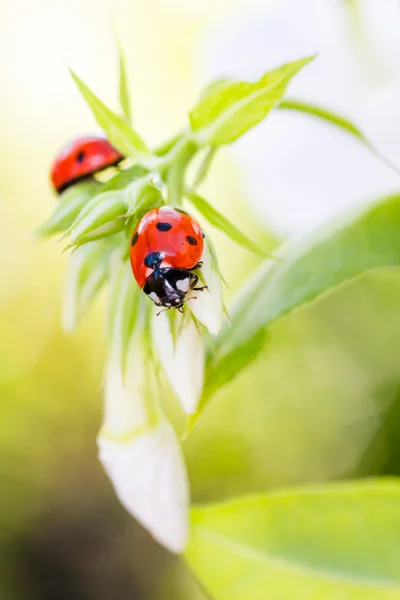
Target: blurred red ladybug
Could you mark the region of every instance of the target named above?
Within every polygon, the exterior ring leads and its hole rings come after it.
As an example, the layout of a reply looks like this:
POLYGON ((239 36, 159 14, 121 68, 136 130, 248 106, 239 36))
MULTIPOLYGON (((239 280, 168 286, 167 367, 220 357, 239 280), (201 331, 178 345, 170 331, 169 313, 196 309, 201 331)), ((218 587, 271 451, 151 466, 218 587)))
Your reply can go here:
POLYGON ((130 252, 130 260, 134 276, 138 284, 157 306, 182 309, 188 290, 203 290, 207 286, 197 287, 198 277, 193 271, 201 267, 201 260, 204 244, 204 235, 199 224, 189 215, 181 210, 165 206, 150 211, 140 220, 132 236, 130 252))
POLYGON ((119 151, 114 148, 107 139, 99 136, 88 136, 79 137, 67 143, 59 152, 54 161, 51 171, 51 180, 56 191, 60 193, 77 182, 92 175, 97 172, 107 167, 118 164, 124 158, 119 151))

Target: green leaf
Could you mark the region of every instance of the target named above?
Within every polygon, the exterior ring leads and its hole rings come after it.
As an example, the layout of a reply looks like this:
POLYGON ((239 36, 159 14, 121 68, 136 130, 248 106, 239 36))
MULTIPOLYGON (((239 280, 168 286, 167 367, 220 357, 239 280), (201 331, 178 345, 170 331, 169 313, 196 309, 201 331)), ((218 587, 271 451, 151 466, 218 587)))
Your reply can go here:
POLYGON ((197 149, 193 141, 183 138, 180 143, 180 144, 175 147, 176 151, 171 163, 168 169, 166 177, 167 181, 168 197, 168 205, 180 207, 182 203, 183 192, 185 187, 185 180, 186 170, 197 149))
POLYGON ((126 69, 125 56, 123 51, 122 46, 118 38, 116 32, 115 35, 118 49, 119 67, 119 100, 123 115, 128 124, 132 122, 131 108, 130 104, 129 87, 126 69))
POLYGON ((146 145, 137 132, 133 130, 123 118, 116 114, 103 104, 74 72, 70 70, 72 76, 80 92, 92 111, 99 125, 104 131, 109 141, 125 156, 131 156, 135 157, 139 153, 149 153, 146 145))
POLYGON ((213 243, 211 238, 203 229, 203 233, 205 233, 205 241, 210 254, 211 262, 213 268, 217 273, 225 285, 228 287, 227 283, 222 273, 220 266, 216 249, 213 243))
POLYGON ((214 600, 264 600, 269 599, 298 600, 394 600, 400 597, 400 486, 397 480, 373 480, 305 488, 239 498, 232 501, 191 509, 191 535, 185 555, 189 565, 214 600))
POLYGON ((69 188, 62 193, 54 211, 47 221, 36 230, 36 234, 42 237, 50 236, 64 231, 69 228, 76 218, 81 210, 101 188, 101 184, 93 181, 79 183, 69 188))
MULTIPOLYGON (((266 348, 269 338, 268 331, 261 329, 255 336, 238 348, 236 352, 223 357, 214 365, 212 363, 213 358, 212 347, 210 349, 207 377, 204 386, 203 397, 208 397, 214 393, 229 381, 234 379, 240 371, 244 369, 252 360, 256 359, 260 352, 266 348)), ((190 421, 189 428, 189 432, 192 425, 190 421)))
POLYGON ((213 160, 214 160, 217 149, 216 147, 212 147, 207 149, 206 153, 201 163, 193 183, 192 187, 195 188, 207 177, 210 168, 213 160))
POLYGON ((267 73, 258 81, 254 83, 246 82, 222 82, 203 97, 194 109, 190 113, 189 117, 194 139, 198 145, 203 146, 209 145, 214 146, 231 143, 266 117, 268 113, 280 100, 293 76, 302 68, 310 62, 314 57, 309 57, 287 64, 267 73))
POLYGON ((293 99, 284 99, 278 104, 277 108, 287 110, 295 111, 311 115, 328 122, 343 129, 368 145, 368 143, 362 132, 348 119, 329 110, 316 105, 293 99))
POLYGON ((73 331, 78 324, 103 286, 107 278, 110 258, 112 253, 116 247, 116 241, 108 239, 89 243, 82 247, 77 249, 71 256, 68 267, 65 291, 63 302, 63 326, 66 331, 73 331))
MULTIPOLYGON (((233 378, 229 372, 225 377, 223 368, 217 376, 215 372, 223 365, 235 362, 239 353, 258 336, 260 331, 268 328, 295 310, 301 308, 371 270, 389 267, 400 267, 400 195, 393 195, 367 208, 360 214, 349 216, 317 231, 314 235, 295 242, 282 250, 276 262, 265 261, 239 293, 230 309, 231 325, 226 325, 214 341, 213 354, 209 355, 207 363, 205 393, 201 401, 198 413, 191 418, 193 425, 210 396, 233 378)), ((256 357, 250 351, 249 362, 256 357)))
POLYGON ((298 100, 290 99, 282 101, 277 108, 287 110, 297 111, 320 119, 326 122, 336 126, 344 130, 357 138, 361 142, 367 146, 381 161, 398 174, 400 174, 399 168, 386 157, 381 154, 378 150, 365 136, 359 128, 354 125, 351 121, 344 117, 325 108, 298 100))
POLYGON ((243 233, 240 229, 235 226, 200 195, 193 192, 186 192, 186 196, 197 210, 207 219, 210 224, 222 231, 235 242, 250 251, 262 257, 266 257, 267 253, 263 251, 260 247, 243 233))
POLYGON ((200 93, 200 98, 205 98, 218 89, 227 84, 232 83, 232 80, 231 80, 227 78, 220 78, 213 81, 202 89, 200 93))

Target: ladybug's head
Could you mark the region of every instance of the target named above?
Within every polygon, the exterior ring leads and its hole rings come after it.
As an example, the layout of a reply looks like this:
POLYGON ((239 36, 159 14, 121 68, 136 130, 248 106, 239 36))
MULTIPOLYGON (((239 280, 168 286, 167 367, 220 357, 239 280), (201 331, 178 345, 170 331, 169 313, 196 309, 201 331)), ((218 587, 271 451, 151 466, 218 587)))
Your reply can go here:
POLYGON ((167 308, 181 308, 184 304, 187 293, 197 281, 197 276, 185 269, 163 268, 158 268, 148 278, 144 287, 144 291, 155 304, 167 308))
POLYGON ((118 150, 113 147, 108 140, 99 136, 82 136, 65 145, 60 151, 54 160, 51 171, 51 180, 56 191, 60 193, 73 184, 82 179, 88 177, 101 170, 116 164, 121 161, 123 157, 118 150))

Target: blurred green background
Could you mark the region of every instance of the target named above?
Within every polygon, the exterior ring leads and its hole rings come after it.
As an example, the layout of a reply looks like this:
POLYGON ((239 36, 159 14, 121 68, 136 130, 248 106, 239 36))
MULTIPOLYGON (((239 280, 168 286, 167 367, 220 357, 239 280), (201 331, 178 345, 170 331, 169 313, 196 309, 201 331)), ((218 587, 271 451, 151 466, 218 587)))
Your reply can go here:
MULTIPOLYGON (((63 334, 59 322, 66 257, 55 243, 34 243, 31 231, 50 213, 56 201, 48 183, 48 171, 55 152, 66 139, 97 128, 69 77, 64 63, 70 64, 106 103, 117 106, 117 62, 111 26, 115 18, 128 63, 136 126, 152 144, 163 140, 185 124, 185 115, 198 94, 193 58, 199 38, 213 20, 239 9, 244 2, 175 0, 84 0, 0 0, 0 332, 0 524, 0 598, 8 600, 87 600, 124 599, 202 600, 204 595, 181 561, 157 546, 119 504, 97 459, 95 438, 101 422, 104 301, 103 295, 75 335, 63 334)), ((215 397, 191 436, 184 444, 194 501, 216 500, 236 494, 306 482, 400 471, 397 416, 400 412, 400 277, 394 270, 366 276, 304 311, 292 315, 272 330, 269 344, 258 361, 215 397)), ((248 207, 239 174, 227 155, 222 151, 203 190, 205 196, 268 248, 278 241, 257 226, 257 214, 248 207)), ((229 287, 227 301, 257 264, 257 260, 216 233, 214 238, 229 287)), ((184 422, 166 384, 165 401, 180 433, 184 422)))

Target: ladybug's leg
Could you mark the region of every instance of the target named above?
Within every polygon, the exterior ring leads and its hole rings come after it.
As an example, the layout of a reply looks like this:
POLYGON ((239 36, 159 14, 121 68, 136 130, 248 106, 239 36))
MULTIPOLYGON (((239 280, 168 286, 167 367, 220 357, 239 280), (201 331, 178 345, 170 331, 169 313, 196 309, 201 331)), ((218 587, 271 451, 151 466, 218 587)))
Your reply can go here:
POLYGON ((191 272, 190 276, 191 282, 190 289, 196 291, 202 291, 209 288, 208 287, 207 285, 199 287, 195 287, 197 284, 199 280, 198 276, 196 274, 192 274, 191 272))
POLYGON ((201 260, 200 262, 199 262, 193 267, 189 269, 186 270, 190 271, 193 271, 198 269, 202 267, 203 263, 201 260))
POLYGON ((197 291, 201 291, 208 290, 208 286, 206 285, 199 287, 193 287, 192 290, 197 291))

